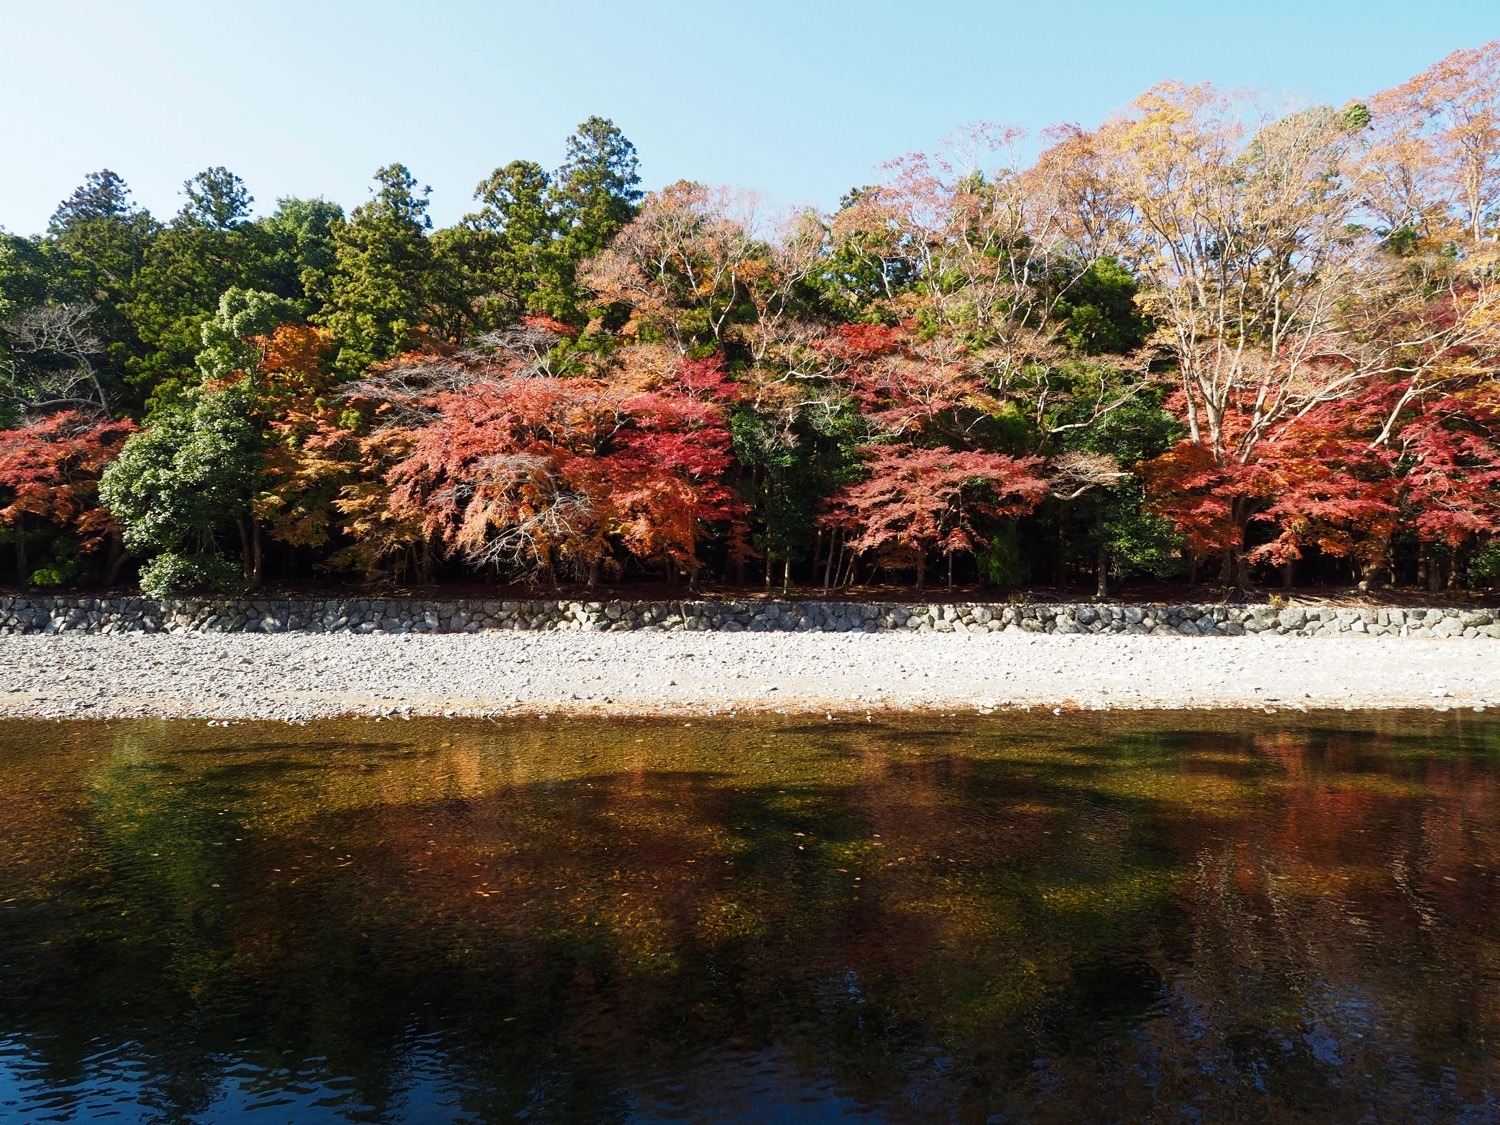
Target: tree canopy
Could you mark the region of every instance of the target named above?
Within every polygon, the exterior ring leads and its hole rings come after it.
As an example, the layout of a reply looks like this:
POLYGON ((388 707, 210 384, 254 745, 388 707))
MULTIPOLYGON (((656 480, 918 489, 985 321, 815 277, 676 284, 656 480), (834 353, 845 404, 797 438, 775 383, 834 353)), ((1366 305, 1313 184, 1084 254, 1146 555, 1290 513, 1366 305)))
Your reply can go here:
POLYGON ((428 188, 401 162, 379 168, 364 202, 285 198, 258 214, 248 185, 217 166, 188 179, 177 215, 153 219, 108 168, 88 176, 37 237, 0 236, 0 448, 15 451, 0 490, 0 531, 19 547, 15 577, 26 582, 43 554, 76 580, 110 578, 128 552, 149 589, 230 582, 707 581, 838 587, 870 582, 1016 584, 1211 579, 1228 587, 1303 580, 1486 586, 1500 581, 1500 42, 1452 54, 1403 84, 1348 104, 1272 112, 1252 96, 1170 81, 1156 85, 1093 129, 1053 128, 1030 159, 1019 130, 975 124, 930 151, 898 157, 829 212, 771 209, 756 192, 682 180, 645 192, 637 150, 609 118, 589 117, 566 142, 555 170, 523 157, 500 163, 474 189, 472 210, 450 228, 433 229, 428 188))

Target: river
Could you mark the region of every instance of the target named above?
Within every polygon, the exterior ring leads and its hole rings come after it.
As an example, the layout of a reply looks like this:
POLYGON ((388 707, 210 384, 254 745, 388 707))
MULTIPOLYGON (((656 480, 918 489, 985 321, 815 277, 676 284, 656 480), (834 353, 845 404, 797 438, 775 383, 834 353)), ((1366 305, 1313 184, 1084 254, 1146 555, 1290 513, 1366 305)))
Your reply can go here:
POLYGON ((215 725, 199 722, 0 722, 0 1119, 24 1121, 670 1121, 1456 1120, 1500 1120, 1500 722, 1455 714, 1114 714, 870 721, 438 720, 215 725))

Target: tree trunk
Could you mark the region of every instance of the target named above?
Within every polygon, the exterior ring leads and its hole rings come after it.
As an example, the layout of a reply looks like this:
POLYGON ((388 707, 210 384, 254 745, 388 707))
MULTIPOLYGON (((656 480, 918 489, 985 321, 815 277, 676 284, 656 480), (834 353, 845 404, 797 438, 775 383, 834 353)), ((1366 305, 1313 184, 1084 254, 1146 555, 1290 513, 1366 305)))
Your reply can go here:
POLYGON ((264 540, 263 529, 260 521, 251 516, 252 540, 252 587, 259 588, 262 584, 264 568, 264 540))
MULTIPOLYGON (((827 545, 827 552, 824 558, 823 575, 823 593, 825 597, 829 594, 834 558, 834 543, 837 538, 837 531, 830 533, 827 545)), ((840 556, 843 551, 840 547, 840 556)))
POLYGON ((1103 507, 1096 512, 1095 525, 1096 549, 1096 598, 1102 601, 1108 597, 1110 553, 1104 533, 1105 525, 1103 507))
POLYGON ((246 519, 242 516, 236 518, 236 523, 241 545, 242 559, 242 573, 248 579, 252 574, 252 549, 246 519))
POLYGON ((1059 594, 1066 594, 1067 588, 1067 550, 1066 527, 1061 511, 1058 518, 1057 537, 1057 560, 1055 576, 1055 584, 1059 594))
POLYGON ((24 514, 18 514, 15 526, 15 541, 14 545, 18 587, 29 587, 30 574, 25 541, 25 525, 24 514))
POLYGON ((950 550, 947 554, 947 570, 946 583, 947 589, 951 591, 954 586, 954 552, 950 550))
POLYGON ((591 591, 597 589, 601 570, 601 560, 596 556, 590 563, 587 580, 587 589, 591 591))
POLYGON ((917 555, 916 576, 916 589, 919 593, 924 590, 925 582, 925 553, 919 550, 917 555))
POLYGON ((119 573, 128 556, 124 549, 122 539, 119 533, 115 532, 111 537, 105 575, 102 586, 107 589, 114 586, 118 578, 119 573))
POLYGON ((792 576, 791 577, 792 564, 789 555, 784 561, 783 569, 782 586, 783 593, 790 591, 792 576))
POLYGON ((1283 588, 1289 590, 1293 588, 1295 579, 1295 561, 1289 559, 1280 566, 1283 588))
POLYGON ((1384 536, 1379 543, 1379 551, 1363 564, 1359 587, 1366 591, 1391 585, 1396 577, 1389 536, 1384 536))

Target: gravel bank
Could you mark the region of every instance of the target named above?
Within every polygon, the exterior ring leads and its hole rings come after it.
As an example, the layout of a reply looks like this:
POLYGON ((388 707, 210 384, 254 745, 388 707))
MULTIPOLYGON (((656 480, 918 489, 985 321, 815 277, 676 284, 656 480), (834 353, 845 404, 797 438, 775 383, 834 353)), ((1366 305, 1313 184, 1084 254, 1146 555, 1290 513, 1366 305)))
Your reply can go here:
POLYGON ((1500 706, 1500 657, 1493 640, 1253 637, 1217 638, 984 634, 501 633, 466 635, 137 635, 21 636, 0 638, 0 715, 12 717, 178 717, 294 720, 341 715, 492 715, 522 713, 714 714, 732 711, 851 712, 897 709, 987 710, 1011 708, 1476 708, 1500 706))

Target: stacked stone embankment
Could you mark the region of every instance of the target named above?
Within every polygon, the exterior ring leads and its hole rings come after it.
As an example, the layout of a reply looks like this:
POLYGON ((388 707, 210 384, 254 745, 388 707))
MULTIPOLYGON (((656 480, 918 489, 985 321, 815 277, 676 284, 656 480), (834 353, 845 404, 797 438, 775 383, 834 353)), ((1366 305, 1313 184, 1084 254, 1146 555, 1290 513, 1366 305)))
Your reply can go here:
POLYGON ((333 598, 329 599, 175 598, 18 595, 0 598, 0 634, 230 632, 267 633, 469 633, 494 630, 581 631, 677 630, 743 632, 783 631, 1092 634, 1238 636, 1259 634, 1307 636, 1357 635, 1456 638, 1500 637, 1500 610, 1481 608, 1346 608, 1291 605, 914 603, 828 601, 674 600, 648 601, 333 598))

